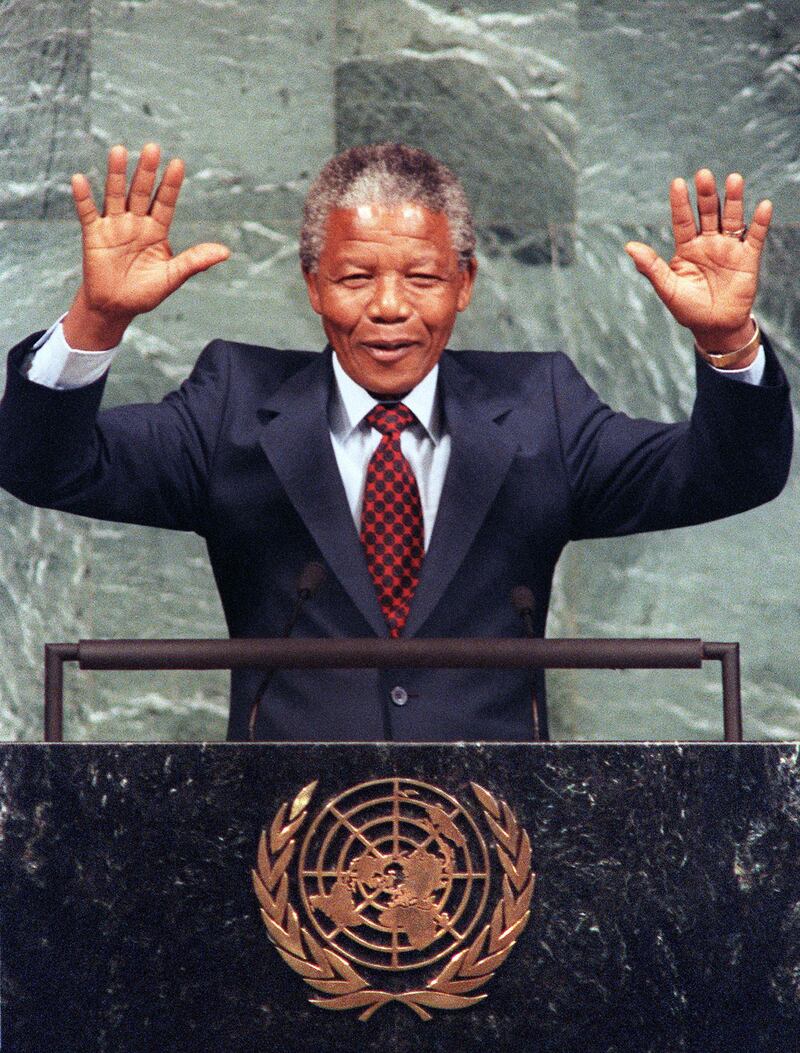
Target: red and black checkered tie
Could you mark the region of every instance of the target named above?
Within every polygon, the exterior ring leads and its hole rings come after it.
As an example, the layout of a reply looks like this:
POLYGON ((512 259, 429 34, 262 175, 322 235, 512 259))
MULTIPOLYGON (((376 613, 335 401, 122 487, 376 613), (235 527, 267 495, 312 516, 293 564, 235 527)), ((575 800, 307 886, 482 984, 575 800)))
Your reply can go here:
POLYGON ((389 404, 378 403, 363 419, 383 435, 368 464, 361 518, 361 540, 365 550, 369 569, 391 636, 399 636, 405 624, 418 581, 424 555, 423 519, 418 488, 412 469, 402 453, 400 442, 401 432, 415 419, 413 414, 403 403, 389 404))

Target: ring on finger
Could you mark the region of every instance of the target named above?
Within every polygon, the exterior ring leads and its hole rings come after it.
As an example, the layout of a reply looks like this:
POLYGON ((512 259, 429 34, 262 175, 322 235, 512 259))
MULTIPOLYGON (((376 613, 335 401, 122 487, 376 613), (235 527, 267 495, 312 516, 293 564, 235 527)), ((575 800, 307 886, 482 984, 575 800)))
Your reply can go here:
POLYGON ((741 241, 744 241, 747 231, 747 227, 744 225, 734 230, 722 230, 722 235, 735 238, 741 241))

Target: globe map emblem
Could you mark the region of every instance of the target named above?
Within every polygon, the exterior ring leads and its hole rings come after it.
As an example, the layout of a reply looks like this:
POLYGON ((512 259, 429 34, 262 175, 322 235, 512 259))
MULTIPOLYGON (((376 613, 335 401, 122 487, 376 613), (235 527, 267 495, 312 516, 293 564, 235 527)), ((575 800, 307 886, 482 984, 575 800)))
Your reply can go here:
POLYGON ((386 778, 358 784, 338 795, 321 810, 306 834, 298 861, 298 880, 301 898, 310 921, 328 944, 351 960, 374 969, 399 970, 421 968, 458 948, 481 918, 489 895, 490 869, 487 845, 473 818, 456 799, 433 785, 407 778, 386 778))

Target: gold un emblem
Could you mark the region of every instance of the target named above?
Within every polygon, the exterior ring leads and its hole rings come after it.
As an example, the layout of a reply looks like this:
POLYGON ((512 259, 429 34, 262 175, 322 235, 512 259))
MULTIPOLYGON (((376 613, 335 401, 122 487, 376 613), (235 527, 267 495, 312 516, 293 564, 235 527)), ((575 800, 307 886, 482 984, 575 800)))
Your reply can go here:
POLYGON ((356 784, 332 799, 307 824, 309 807, 318 782, 311 783, 280 807, 269 829, 262 832, 253 882, 268 935, 285 962, 321 995, 309 999, 316 1007, 338 1010, 361 1009, 359 1020, 367 1020, 379 1007, 395 1000, 408 1006, 423 1020, 431 1020, 429 1009, 458 1009, 472 1006, 487 996, 479 992, 505 960, 528 921, 534 884, 529 837, 508 805, 475 783, 470 784, 484 823, 492 835, 501 871, 492 867, 488 846, 478 823, 461 803, 438 787, 413 779, 394 777, 356 784), (305 921, 290 899, 290 875, 293 871, 305 921), (489 917, 489 896, 495 901, 489 917))

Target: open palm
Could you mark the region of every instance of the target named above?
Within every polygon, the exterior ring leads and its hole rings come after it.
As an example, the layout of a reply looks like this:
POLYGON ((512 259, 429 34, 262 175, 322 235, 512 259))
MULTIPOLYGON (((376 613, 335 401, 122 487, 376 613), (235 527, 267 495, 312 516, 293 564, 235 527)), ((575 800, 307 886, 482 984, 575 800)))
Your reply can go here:
POLYGON ((748 324, 757 288, 760 259, 772 212, 771 202, 763 201, 756 207, 746 236, 738 234, 744 229, 744 181, 739 174, 729 175, 726 181, 724 205, 721 210, 713 174, 702 168, 695 177, 698 207, 699 226, 695 218, 686 181, 675 179, 669 189, 675 253, 668 265, 649 245, 631 241, 625 247, 640 272, 650 280, 659 296, 679 323, 691 329, 699 343, 709 346, 730 334, 734 344, 748 324))
POLYGON ((90 310, 109 317, 130 319, 136 315, 153 309, 190 277, 227 258, 230 252, 224 245, 209 243, 196 245, 176 255, 171 251, 168 236, 184 174, 183 162, 177 159, 170 160, 154 197, 153 193, 161 152, 156 144, 148 144, 143 148, 128 190, 126 178, 127 152, 122 146, 114 146, 109 153, 103 212, 99 214, 86 176, 73 176, 73 194, 82 229, 83 249, 83 299, 90 310))

